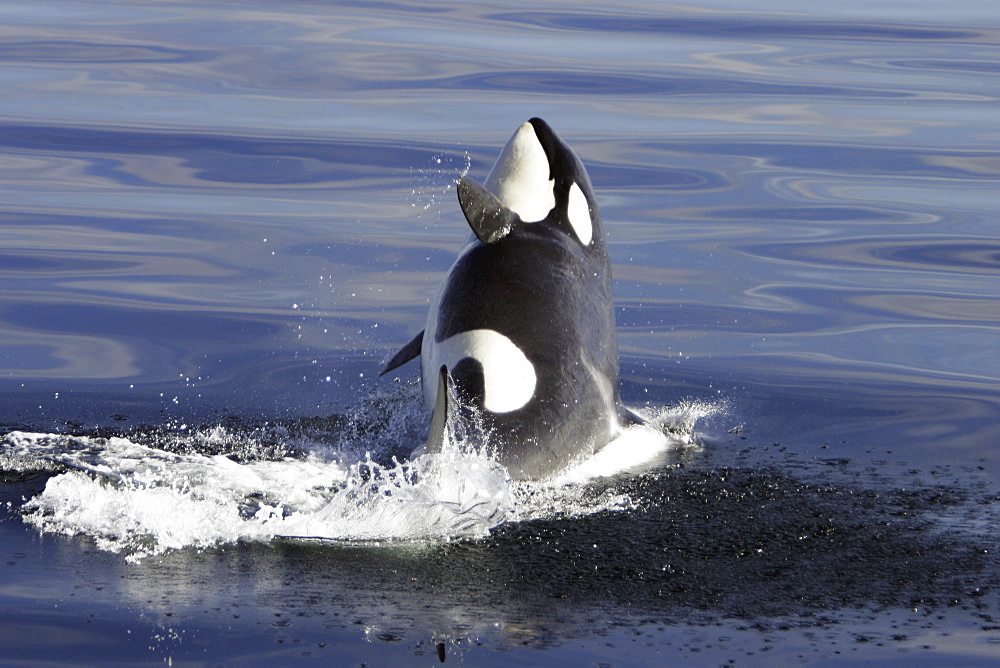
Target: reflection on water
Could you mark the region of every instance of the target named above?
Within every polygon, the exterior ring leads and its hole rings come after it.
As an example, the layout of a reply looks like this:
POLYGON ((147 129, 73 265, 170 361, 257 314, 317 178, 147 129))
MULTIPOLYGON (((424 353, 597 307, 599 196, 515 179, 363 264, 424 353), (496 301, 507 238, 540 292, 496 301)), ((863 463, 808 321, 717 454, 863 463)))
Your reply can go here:
MULTIPOLYGON (((205 651, 208 657, 306 650, 326 658, 333 649, 332 639, 361 635, 380 657, 395 650, 381 643, 401 644, 408 655, 442 643, 449 654, 467 654, 477 648, 559 650, 616 637, 642 635, 662 652, 695 632, 728 657, 744 655, 779 639, 788 651, 827 655, 850 648, 858 634, 895 637, 893 648, 914 650, 937 639, 932 621, 956 617, 995 629, 996 597, 990 586, 990 559, 996 540, 982 528, 995 522, 995 509, 978 485, 953 484, 954 472, 946 465, 922 475, 879 462, 878 470, 861 471, 837 457, 810 463, 782 446, 743 452, 744 465, 712 467, 711 455, 688 451, 655 474, 595 485, 577 491, 598 500, 610 492, 629 495, 633 507, 570 518, 543 518, 505 525, 484 541, 352 547, 297 541, 242 545, 237 549, 179 550, 133 563, 90 554, 90 547, 60 541, 25 544, 24 536, 8 535, 24 563, 13 563, 47 591, 59 585, 46 577, 46 567, 73 565, 83 551, 89 562, 62 614, 69 620, 110 598, 140 613, 135 635, 165 634, 170 638, 152 648, 181 658, 205 651), (235 628, 256 629, 232 648, 235 628), (902 474, 907 488, 893 489, 893 478, 902 474)), ((8 602, 38 595, 38 589, 3 588, 8 602)), ((642 651, 623 643, 619 660, 637 661, 642 651)), ((504 656, 473 654, 493 664, 504 656)))
MULTIPOLYGON (((586 161, 604 214, 614 268, 625 399, 634 405, 665 406, 684 398, 729 402, 728 422, 710 425, 705 457, 671 473, 675 483, 736 499, 805 485, 782 467, 813 475, 827 457, 861 461, 876 452, 905 471, 954 466, 944 478, 966 490, 971 475, 1000 480, 1000 340, 996 75, 1000 68, 1000 30, 991 5, 972 1, 906 9, 850 1, 823 8, 772 0, 745 12, 712 0, 682 7, 642 3, 543 3, 528 9, 487 5, 286 3, 272 7, 195 2, 137 5, 67 1, 6 7, 0 65, 5 100, 0 117, 0 424, 45 431, 168 429, 244 416, 261 420, 342 413, 380 385, 374 376, 386 356, 421 328, 429 299, 468 231, 455 203, 453 181, 467 171, 479 180, 513 127, 532 115, 545 117, 586 161), (764 457, 758 448, 774 442, 803 449, 800 462, 764 457), (738 476, 721 474, 746 449, 738 476)), ((668 619, 651 592, 668 577, 647 563, 645 526, 673 536, 671 475, 647 483, 650 503, 627 527, 607 517, 503 530, 484 544, 450 545, 397 569, 428 589, 402 594, 403 580, 384 583, 398 607, 363 599, 354 609, 362 627, 392 638, 392 615, 417 617, 429 598, 456 606, 460 626, 503 623, 513 644, 548 629, 544 646, 560 645, 605 613, 603 596, 626 590, 657 623, 668 619), (542 610, 552 602, 539 592, 566 594, 566 604, 536 624, 498 588, 447 591, 411 570, 481 574, 464 560, 483 559, 501 569, 522 556, 530 563, 504 581, 542 610), (550 575, 560 541, 573 553, 573 568, 620 566, 601 592, 550 575), (621 561, 599 561, 585 549, 607 538, 628 547, 621 561)), ((315 546, 283 545, 207 555, 176 553, 177 573, 213 581, 220 592, 252 580, 254 563, 319 578, 350 607, 349 568, 362 557, 327 554, 315 546), (316 576, 314 559, 334 575, 316 576)), ((843 490, 812 490, 798 509, 824 516, 830 505, 877 522, 905 513, 928 518, 941 508, 926 497, 905 506, 899 480, 878 480, 889 496, 852 506, 843 490)), ((716 595, 704 575, 736 566, 702 554, 691 540, 674 544, 688 579, 707 599, 672 588, 672 605, 710 601, 709 612, 737 615, 735 600, 716 595)), ((749 591, 759 600, 791 603, 804 589, 777 560, 764 560, 749 591)), ((828 549, 782 552, 790 564, 838 561, 850 547, 840 537, 869 540, 869 529, 838 520, 828 549)), ((81 562, 114 569, 79 542, 50 541, 69 555, 59 562, 41 548, 41 572, 81 562)), ((731 537, 741 550, 762 535, 709 521, 701 539, 731 537)), ((918 521, 893 534, 916 552, 937 547, 918 521)), ((972 612, 947 630, 982 646, 984 631, 972 612)), ((847 573, 833 608, 867 601, 847 573)), ((986 535, 969 521, 972 543, 944 542, 955 556, 986 535)), ((949 579, 916 580, 915 588, 941 595, 949 579)), ((801 529, 801 515, 777 513, 781 532, 801 529)), ((258 585, 307 598, 319 590, 278 587, 275 581, 258 585)), ((580 650, 589 662, 607 659, 597 641, 580 650)), ((654 643, 685 643, 662 629, 649 631, 654 643)), ((955 557, 973 572, 991 572, 978 558, 955 557)), ((144 614, 152 593, 123 597, 144 614)), ((960 588, 960 608, 972 610, 980 598, 960 588)), ((742 509, 714 499, 716 519, 742 509)), ((314 607, 291 605, 273 614, 313 613, 314 607)), ((52 622, 44 611, 21 631, 52 622)), ((910 605, 898 589, 886 605, 910 605)), ((275 622, 255 616, 243 631, 275 622)), ((185 648, 180 637, 152 646, 185 648)), ((949 642, 947 653, 973 652, 949 642)), ((149 571, 138 581, 163 584, 149 571)), ((353 647, 359 664, 372 655, 353 647)))

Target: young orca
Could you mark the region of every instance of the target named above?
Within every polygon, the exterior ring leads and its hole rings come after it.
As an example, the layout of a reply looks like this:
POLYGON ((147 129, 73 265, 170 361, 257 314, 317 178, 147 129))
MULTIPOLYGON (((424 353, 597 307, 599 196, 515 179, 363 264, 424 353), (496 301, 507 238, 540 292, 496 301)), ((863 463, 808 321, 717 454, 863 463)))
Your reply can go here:
POLYGON ((534 117, 513 133, 483 185, 464 177, 458 183, 458 201, 474 234, 444 279, 428 315, 426 328, 388 362, 383 374, 420 355, 424 401, 434 412, 426 450, 439 448, 450 421, 468 418, 468 413, 449 406, 449 389, 478 415, 495 456, 516 479, 542 479, 595 452, 617 436, 621 426, 641 420, 622 406, 619 395, 619 363, 612 300, 610 267, 598 208, 584 164, 544 121, 534 117))

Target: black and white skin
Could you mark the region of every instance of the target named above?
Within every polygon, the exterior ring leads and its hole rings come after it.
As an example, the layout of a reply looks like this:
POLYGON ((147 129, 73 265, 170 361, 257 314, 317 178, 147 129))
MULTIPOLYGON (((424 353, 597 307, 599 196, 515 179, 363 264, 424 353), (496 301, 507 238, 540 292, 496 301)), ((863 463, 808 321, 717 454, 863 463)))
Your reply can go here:
POLYGON ((505 146, 483 185, 463 176, 458 185, 459 202, 473 234, 444 279, 430 309, 425 328, 386 365, 383 374, 420 355, 424 401, 434 412, 426 450, 439 448, 450 423, 471 414, 453 407, 454 397, 481 420, 490 453, 517 479, 543 479, 594 453, 616 437, 623 426, 641 420, 622 406, 619 395, 619 363, 612 298, 610 266, 600 216, 588 174, 579 158, 542 119, 534 118, 520 126, 505 146))

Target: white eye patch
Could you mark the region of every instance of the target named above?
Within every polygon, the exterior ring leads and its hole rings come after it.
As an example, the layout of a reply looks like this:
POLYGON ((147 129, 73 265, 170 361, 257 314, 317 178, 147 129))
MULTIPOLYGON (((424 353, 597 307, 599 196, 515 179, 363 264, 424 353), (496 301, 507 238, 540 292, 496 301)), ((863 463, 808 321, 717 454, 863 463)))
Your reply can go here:
POLYGON ((569 191, 567 217, 577 237, 584 246, 589 246, 593 236, 593 225, 590 207, 584 194, 577 184, 573 183, 569 191))
MULTIPOLYGON (((430 369, 439 369, 442 364, 450 369, 462 359, 473 358, 482 365, 484 376, 484 407, 494 413, 509 413, 522 407, 533 398, 537 380, 534 367, 521 350, 507 337, 493 330, 477 329, 460 333, 432 346, 430 369)), ((424 374, 425 386, 424 390, 425 398, 437 396, 437 374, 424 374)))
POLYGON ((531 123, 526 121, 514 134, 505 146, 484 184, 487 189, 494 194, 501 203, 520 217, 523 222, 537 222, 545 218, 555 205, 554 180, 549 178, 550 167, 544 150, 531 123))

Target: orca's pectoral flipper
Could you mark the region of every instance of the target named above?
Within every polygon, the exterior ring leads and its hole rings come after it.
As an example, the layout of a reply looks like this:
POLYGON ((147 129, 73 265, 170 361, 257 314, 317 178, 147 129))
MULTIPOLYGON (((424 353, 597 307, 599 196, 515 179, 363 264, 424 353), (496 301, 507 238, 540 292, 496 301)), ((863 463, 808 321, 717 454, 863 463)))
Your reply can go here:
POLYGON ((637 414, 623 405, 619 405, 618 409, 619 419, 619 423, 624 427, 647 424, 647 420, 637 414))
POLYGON ((459 202, 468 223, 479 240, 486 244, 495 243, 511 232, 514 227, 521 222, 520 217, 501 203, 499 199, 484 186, 466 177, 461 177, 457 189, 459 202))
POLYGON ((432 416, 427 440, 423 449, 423 453, 437 453, 441 451, 445 443, 449 409, 450 377, 446 366, 442 365, 439 372, 436 401, 432 416))
POLYGON ((381 376, 395 369, 420 355, 424 332, 422 331, 409 342, 393 356, 379 374, 381 376))

